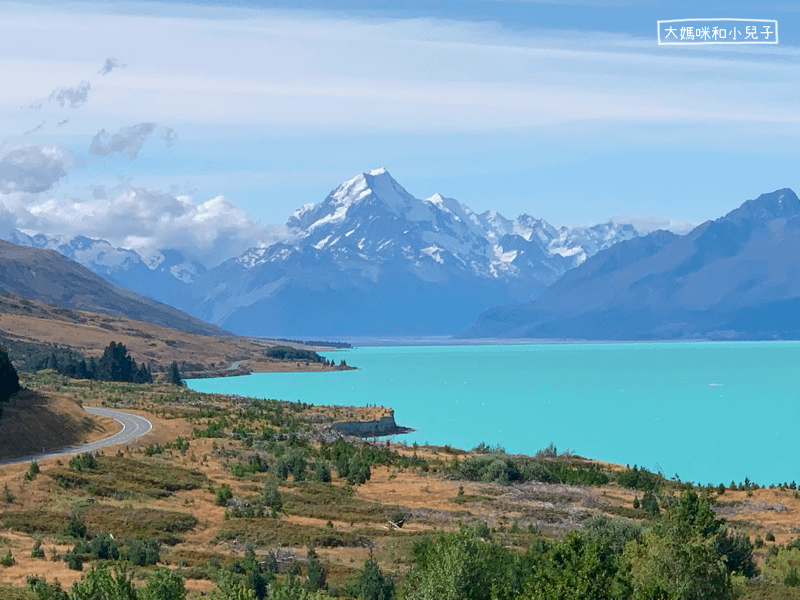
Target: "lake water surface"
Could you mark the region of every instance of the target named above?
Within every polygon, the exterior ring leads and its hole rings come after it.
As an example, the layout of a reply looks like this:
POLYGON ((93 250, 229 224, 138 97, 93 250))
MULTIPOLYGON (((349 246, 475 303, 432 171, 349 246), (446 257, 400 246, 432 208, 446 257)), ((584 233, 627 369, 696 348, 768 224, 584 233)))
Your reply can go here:
POLYGON ((700 342, 690 343, 570 344, 365 347, 322 354, 338 362, 343 358, 360 370, 328 373, 278 373, 188 381, 192 390, 325 404, 356 405, 376 404, 394 408, 397 423, 418 430, 395 439, 471 448, 482 442, 502 445, 508 452, 531 454, 553 442, 560 452, 567 448, 586 457, 662 470, 666 476, 704 483, 739 482, 746 476, 762 485, 800 479, 800 342, 700 342))

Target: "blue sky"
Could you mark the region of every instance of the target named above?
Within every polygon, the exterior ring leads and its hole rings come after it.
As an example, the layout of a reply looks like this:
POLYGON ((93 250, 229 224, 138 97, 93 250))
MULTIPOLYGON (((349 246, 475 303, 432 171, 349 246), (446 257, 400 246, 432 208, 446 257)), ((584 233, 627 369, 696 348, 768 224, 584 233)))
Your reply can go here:
POLYGON ((413 195, 424 198, 436 192, 462 201, 478 212, 494 208, 509 218, 525 212, 554 223, 595 223, 615 214, 650 214, 697 222, 718 217, 758 194, 788 186, 800 191, 800 68, 800 8, 795 4, 593 1, 555 2, 486 0, 443 2, 118 2, 3 3, 0 18, 0 217, 20 228, 103 237, 126 247, 143 248, 179 239, 209 260, 273 239, 291 212, 304 203, 321 201, 333 187, 357 174, 383 165, 413 195), (776 46, 657 46, 656 20, 699 17, 778 19, 781 43, 776 46), (20 173, 22 160, 41 165, 39 182, 2 184, 20 173))

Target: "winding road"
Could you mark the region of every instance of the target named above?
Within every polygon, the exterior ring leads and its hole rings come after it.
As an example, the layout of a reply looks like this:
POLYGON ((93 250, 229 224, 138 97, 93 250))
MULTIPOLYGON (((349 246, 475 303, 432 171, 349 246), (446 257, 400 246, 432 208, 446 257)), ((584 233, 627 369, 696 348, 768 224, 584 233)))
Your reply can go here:
POLYGON ((4 460, 0 460, 0 466, 4 465, 43 459, 53 457, 69 455, 97 450, 101 448, 130 442, 152 430, 152 423, 145 418, 121 411, 97 407, 83 407, 87 412, 101 416, 112 418, 122 424, 122 430, 111 436, 86 444, 78 446, 72 446, 49 452, 4 460))

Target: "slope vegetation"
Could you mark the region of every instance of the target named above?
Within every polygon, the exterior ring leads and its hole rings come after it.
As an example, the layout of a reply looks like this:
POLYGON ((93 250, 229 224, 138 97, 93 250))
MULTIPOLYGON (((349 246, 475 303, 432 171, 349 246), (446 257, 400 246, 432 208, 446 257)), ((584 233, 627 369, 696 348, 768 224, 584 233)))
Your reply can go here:
POLYGON ((155 372, 177 361, 184 377, 223 375, 239 375, 251 372, 322 370, 333 368, 320 363, 269 358, 264 355, 268 345, 288 343, 268 340, 255 341, 237 337, 223 337, 189 333, 123 317, 57 307, 41 301, 10 295, 0 295, 0 346, 7 346, 11 357, 20 366, 19 360, 26 360, 26 369, 35 368, 35 360, 27 360, 29 354, 46 355, 56 349, 72 351, 87 357, 100 357, 105 347, 112 341, 124 344, 133 358, 140 364, 152 364, 155 372))
POLYGON ((232 335, 219 327, 209 324, 169 306, 114 285, 75 262, 54 251, 20 246, 0 240, 0 287, 7 292, 52 303, 65 308, 88 310, 145 321, 191 333, 214 335, 232 335))

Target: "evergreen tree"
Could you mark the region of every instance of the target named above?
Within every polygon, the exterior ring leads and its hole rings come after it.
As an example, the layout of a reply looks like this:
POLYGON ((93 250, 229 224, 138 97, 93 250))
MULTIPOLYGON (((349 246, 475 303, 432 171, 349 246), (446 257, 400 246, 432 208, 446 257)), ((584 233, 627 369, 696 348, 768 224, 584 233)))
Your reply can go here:
POLYGON ((95 357, 91 357, 87 366, 87 372, 88 378, 94 380, 99 379, 98 370, 99 372, 97 361, 95 357))
POLYGON ((308 546, 307 559, 307 578, 304 587, 309 591, 323 590, 327 588, 326 574, 326 570, 321 562, 313 546, 308 546))
POLYGON ((14 394, 20 390, 19 380, 17 372, 10 360, 7 353, 4 349, 0 348, 0 401, 6 401, 14 394))
POLYGON ((177 386, 183 387, 184 383, 180 374, 177 362, 172 362, 168 370, 167 375, 167 382, 177 386))
POLYGON ((655 496, 652 492, 648 490, 644 494, 643 498, 641 502, 641 507, 651 516, 657 516, 660 512, 659 508, 658 503, 655 496))
POLYGON ((366 561, 363 568, 358 577, 355 587, 359 600, 391 600, 394 596, 394 585, 392 581, 383 574, 374 558, 370 557, 366 561))
POLYGON ((105 349, 103 355, 98 363, 98 378, 103 380, 110 381, 128 382, 133 381, 134 369, 134 365, 133 361, 127 352, 127 348, 123 344, 112 341, 105 349))
POLYGON ((154 572, 150 577, 146 586, 139 596, 146 600, 185 600, 186 596, 186 592, 184 579, 177 572, 165 567, 161 567, 154 572))

